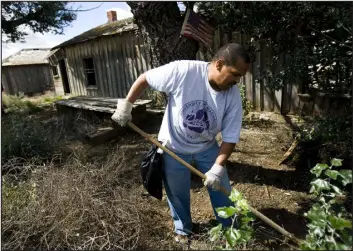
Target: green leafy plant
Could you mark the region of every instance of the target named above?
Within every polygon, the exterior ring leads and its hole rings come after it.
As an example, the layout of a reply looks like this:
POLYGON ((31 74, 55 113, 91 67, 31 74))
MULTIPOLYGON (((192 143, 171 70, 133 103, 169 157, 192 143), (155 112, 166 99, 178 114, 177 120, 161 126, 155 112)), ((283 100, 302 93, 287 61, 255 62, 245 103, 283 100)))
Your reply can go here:
POLYGON ((352 246, 352 224, 348 214, 340 201, 344 193, 341 189, 352 182, 352 170, 333 170, 334 167, 338 167, 342 165, 342 160, 333 158, 331 161, 331 165, 323 164, 318 164, 309 171, 317 177, 311 182, 311 187, 310 192, 316 196, 316 201, 311 208, 305 215, 309 220, 310 224, 307 224, 309 231, 304 242, 301 245, 301 249, 308 250, 351 250, 352 246))
POLYGON ((217 213, 219 217, 224 218, 232 218, 232 223, 231 227, 223 228, 221 224, 214 227, 209 231, 210 239, 212 241, 221 241, 226 243, 225 249, 234 248, 238 245, 243 245, 247 243, 252 237, 253 233, 252 223, 255 219, 249 208, 247 201, 243 197, 241 193, 235 189, 233 189, 229 198, 234 204, 234 206, 216 208, 217 213))
POLYGON ((242 101, 243 112, 245 116, 246 115, 253 109, 252 102, 249 101, 246 96, 245 84, 240 84, 239 89, 242 101))

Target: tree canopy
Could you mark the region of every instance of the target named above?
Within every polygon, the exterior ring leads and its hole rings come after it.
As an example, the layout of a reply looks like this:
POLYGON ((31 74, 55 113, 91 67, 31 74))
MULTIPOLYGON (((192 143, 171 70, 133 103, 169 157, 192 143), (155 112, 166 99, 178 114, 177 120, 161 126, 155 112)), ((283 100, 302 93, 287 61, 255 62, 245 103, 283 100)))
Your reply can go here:
MULTIPOLYGON (((180 11, 177 2, 126 2, 131 8, 133 15, 146 44, 150 47, 150 56, 152 65, 154 68, 174 60, 189 59, 195 59, 198 48, 198 42, 180 35, 180 33, 184 19, 185 14, 180 11)), ((185 5, 190 5, 191 3, 186 2, 185 5)))
POLYGON ((1 4, 2 13, 1 18, 2 34, 6 35, 9 41, 14 42, 23 40, 27 34, 21 27, 25 26, 30 28, 34 32, 44 33, 47 32, 52 32, 56 34, 63 34, 64 28, 68 26, 73 21, 76 19, 76 10, 74 10, 70 7, 69 2, 47 1, 49 2, 34 2, 28 1, 24 2, 20 1, 15 2, 11 1, 3 1, 1 4))
POLYGON ((284 79, 288 81, 294 81, 298 77, 307 82, 307 87, 313 87, 324 90, 344 92, 351 88, 352 66, 351 68, 352 50, 352 3, 348 2, 279 2, 200 2, 200 8, 202 13, 207 16, 212 17, 217 25, 224 32, 237 32, 250 36, 252 42, 248 46, 253 51, 260 48, 255 48, 256 42, 261 41, 272 50, 271 64, 276 64, 283 53, 292 55, 286 68, 277 75, 272 75, 270 71, 261 72, 258 78, 266 78, 266 82, 276 89, 281 88, 284 79))

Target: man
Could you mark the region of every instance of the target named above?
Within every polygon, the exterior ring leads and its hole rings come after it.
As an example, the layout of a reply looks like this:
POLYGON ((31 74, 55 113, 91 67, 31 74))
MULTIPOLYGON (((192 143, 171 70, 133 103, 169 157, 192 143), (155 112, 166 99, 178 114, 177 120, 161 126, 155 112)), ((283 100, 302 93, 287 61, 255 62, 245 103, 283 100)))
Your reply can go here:
MULTIPOLYGON (((239 139, 242 120, 242 105, 240 93, 236 84, 248 71, 250 60, 249 55, 243 47, 237 44, 232 43, 224 46, 217 52, 210 63, 199 61, 175 61, 165 65, 148 71, 141 75, 132 86, 125 100, 117 103, 117 108, 111 119, 123 126, 131 119, 132 105, 148 86, 168 94, 169 100, 158 136, 158 140, 165 143, 167 147, 188 163, 194 161, 198 169, 205 174, 206 178, 203 184, 207 187, 216 218, 225 226, 231 226, 231 220, 218 217, 215 208, 231 205, 230 199, 219 190, 221 185, 229 191, 231 190, 227 173, 224 166, 239 139), (219 148, 215 138, 220 131, 222 135, 222 143, 219 148)), ((175 231, 178 239, 185 239, 191 233, 192 225, 190 210, 190 171, 185 167, 166 153, 164 153, 164 184, 172 217, 174 221, 175 231)))

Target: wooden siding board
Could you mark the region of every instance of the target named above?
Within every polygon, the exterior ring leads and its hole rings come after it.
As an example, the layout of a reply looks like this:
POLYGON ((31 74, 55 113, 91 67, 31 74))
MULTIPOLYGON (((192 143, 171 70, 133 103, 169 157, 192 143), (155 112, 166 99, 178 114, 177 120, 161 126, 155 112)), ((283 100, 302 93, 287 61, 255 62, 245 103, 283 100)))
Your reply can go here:
POLYGON ((131 75, 129 71, 128 56, 126 50, 126 45, 121 43, 120 46, 121 44, 122 51, 122 55, 121 59, 124 76, 124 81, 122 85, 123 89, 123 96, 126 96, 128 92, 127 87, 126 88, 127 84, 131 81, 131 75))
POLYGON ((128 79, 126 68, 127 70, 126 60, 126 56, 124 48, 124 45, 121 43, 119 43, 121 51, 119 59, 121 68, 122 79, 121 86, 122 92, 121 94, 124 98, 127 95, 126 84, 128 81, 127 77, 128 79))
POLYGON ((108 48, 109 60, 111 67, 110 66, 111 76, 112 95, 112 97, 117 97, 118 93, 117 85, 118 81, 117 83, 116 60, 116 48, 113 43, 113 37, 109 37, 108 42, 108 48))
POLYGON ((96 74, 97 83, 98 91, 98 95, 103 97, 105 92, 103 79, 102 74, 103 74, 102 69, 102 67, 100 63, 100 57, 99 46, 99 42, 97 41, 95 41, 93 45, 94 55, 95 70, 96 74))
POLYGON ((70 89, 72 94, 77 94, 76 85, 76 84, 73 78, 73 71, 72 67, 74 66, 74 63, 71 58, 72 52, 71 53, 71 48, 67 48, 66 51, 66 58, 64 58, 64 61, 66 68, 68 78, 69 86, 70 89))
POLYGON ((264 89, 264 81, 262 77, 263 72, 265 67, 265 54, 264 49, 265 51, 264 41, 260 41, 259 44, 260 50, 259 55, 260 57, 259 62, 259 66, 258 70, 259 70, 258 74, 260 86, 260 110, 263 111, 264 109, 264 98, 265 94, 264 89))
POLYGON ((133 55, 132 54, 130 43, 131 43, 130 36, 130 34, 125 34, 125 42, 127 39, 127 42, 125 44, 125 48, 127 57, 125 58, 127 63, 128 70, 127 74, 128 78, 128 82, 125 83, 126 91, 126 96, 128 92, 130 87, 134 81, 135 79, 134 69, 134 65, 132 59, 133 55))
POLYGON ((112 79, 111 72, 111 64, 109 55, 108 50, 108 39, 104 38, 106 39, 102 39, 101 44, 102 50, 103 48, 103 56, 104 54, 103 62, 105 69, 105 75, 107 88, 108 92, 106 96, 108 97, 112 97, 113 95, 112 79))
POLYGON ((122 61, 122 52, 121 45, 118 38, 114 40, 114 45, 116 49, 116 60, 117 78, 117 88, 118 92, 117 97, 119 98, 123 98, 124 88, 123 90, 123 85, 125 81, 124 78, 123 68, 122 61))
POLYGON ((110 93, 108 82, 108 74, 107 63, 107 59, 105 53, 105 45, 103 41, 101 41, 105 38, 101 38, 99 43, 100 43, 99 47, 101 48, 99 50, 100 54, 99 61, 101 65, 103 82, 104 84, 104 97, 109 97, 110 93))
POLYGON ((78 95, 79 94, 77 89, 77 85, 76 81, 74 77, 74 67, 76 67, 73 56, 73 48, 68 48, 67 51, 67 58, 66 67, 69 77, 69 81, 71 84, 71 86, 70 87, 73 93, 74 94, 78 95))
POLYGON ((295 81, 295 83, 293 83, 291 95, 291 108, 290 112, 293 114, 295 114, 299 113, 300 102, 298 94, 299 93, 299 89, 301 82, 300 84, 300 79, 297 77, 295 81))
POLYGON ((133 37, 134 35, 133 33, 129 33, 127 39, 128 37, 128 43, 127 43, 130 53, 131 70, 133 74, 133 82, 129 84, 131 85, 137 78, 137 62, 136 57, 135 42, 133 37))
MULTIPOLYGON (((288 92, 289 88, 287 79, 284 79, 283 82, 282 100, 281 111, 282 114, 287 114, 288 110, 288 92)), ((287 54, 284 54, 283 70, 284 69, 285 69, 287 62, 287 54)))
MULTIPOLYGON (((274 105, 273 101, 274 97, 274 93, 273 89, 269 87, 269 84, 266 78, 264 80, 264 110, 267 111, 273 111, 274 109, 274 105)), ((265 44, 264 49, 264 62, 263 69, 261 69, 267 73, 265 74, 269 73, 271 74, 272 73, 271 64, 272 53, 271 48, 268 44, 265 44)))
MULTIPOLYGON (((261 58, 260 51, 257 51, 256 54, 256 60, 254 64, 253 71, 253 82, 255 99, 254 100, 254 107, 257 111, 261 110, 261 91, 260 93, 261 88, 261 84, 259 80, 258 81, 258 77, 260 69, 260 64, 261 58)), ((259 49, 260 49, 260 43, 258 42, 256 42, 256 48, 259 49)))

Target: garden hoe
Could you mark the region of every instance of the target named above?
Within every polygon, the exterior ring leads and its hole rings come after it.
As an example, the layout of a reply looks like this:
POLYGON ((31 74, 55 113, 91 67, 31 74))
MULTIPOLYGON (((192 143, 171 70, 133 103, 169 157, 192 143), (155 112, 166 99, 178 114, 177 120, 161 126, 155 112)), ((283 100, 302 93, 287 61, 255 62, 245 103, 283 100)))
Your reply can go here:
MULTIPOLYGON (((191 171, 200 177, 200 178, 205 179, 206 177, 205 175, 195 168, 186 162, 171 151, 165 147, 159 142, 151 136, 143 131, 131 122, 126 123, 135 131, 141 135, 146 139, 157 146, 165 152, 185 166, 191 171)), ((287 237, 295 243, 299 245, 302 241, 284 229, 267 217, 249 205, 249 207, 252 213, 258 218, 282 234, 287 237)), ((220 190, 229 197, 229 192, 223 187, 220 188, 220 190)))

